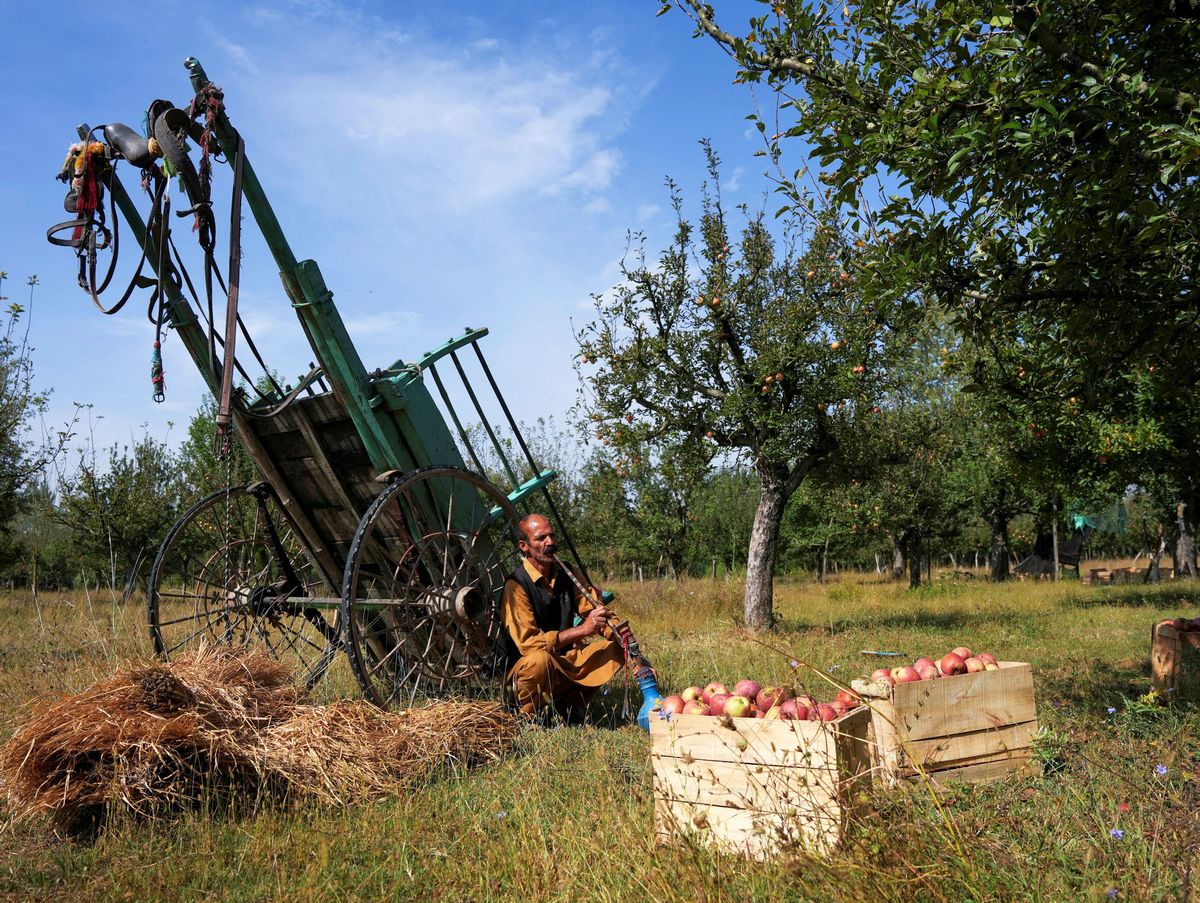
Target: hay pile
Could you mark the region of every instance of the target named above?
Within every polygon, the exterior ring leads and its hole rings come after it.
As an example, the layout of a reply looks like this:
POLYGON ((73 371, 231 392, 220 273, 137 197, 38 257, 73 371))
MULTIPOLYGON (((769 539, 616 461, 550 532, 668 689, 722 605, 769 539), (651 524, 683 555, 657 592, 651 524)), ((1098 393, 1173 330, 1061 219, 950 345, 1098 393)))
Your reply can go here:
POLYGON ((145 816, 212 796, 258 799, 263 795, 312 799, 337 805, 392 795, 453 765, 470 766, 498 758, 512 749, 518 732, 515 720, 495 702, 441 702, 399 713, 384 712, 365 702, 341 702, 326 706, 309 705, 284 666, 263 653, 237 653, 224 649, 205 649, 172 663, 137 663, 78 694, 31 704, 27 718, 0 752, 0 776, 9 811, 18 819, 45 812, 64 827, 93 821, 119 808, 145 816))

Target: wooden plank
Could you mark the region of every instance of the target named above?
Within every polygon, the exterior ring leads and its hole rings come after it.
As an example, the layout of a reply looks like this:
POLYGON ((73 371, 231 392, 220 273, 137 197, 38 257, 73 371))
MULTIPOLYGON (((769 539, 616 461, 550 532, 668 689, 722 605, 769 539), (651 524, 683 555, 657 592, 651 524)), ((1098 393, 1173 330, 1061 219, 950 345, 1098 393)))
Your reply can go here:
POLYGON ((909 741, 991 729, 1011 724, 1037 720, 1031 668, 1027 663, 1003 662, 997 671, 988 671, 896 685, 893 689, 893 699, 874 706, 876 720, 892 718, 896 729, 909 741))
POLYGON ((809 812, 837 804, 838 794, 843 787, 836 768, 813 769, 700 760, 685 762, 679 758, 655 755, 652 758, 655 796, 667 799, 776 813, 809 812))
MULTIPOLYGON (((926 771, 925 776, 937 786, 943 786, 952 782, 973 783, 981 783, 1007 776, 1016 776, 1031 773, 1035 769, 1031 750, 1026 750, 1024 754, 988 762, 969 764, 961 767, 926 771)), ((919 780, 919 776, 914 772, 911 776, 919 780)))
POLYGON ((860 708, 833 722, 777 721, 766 722, 760 719, 735 719, 679 715, 668 720, 651 719, 652 750, 656 754, 673 757, 770 765, 784 765, 819 768, 837 760, 837 736, 844 734, 865 738, 871 714, 864 708, 860 708))
POLYGON ((299 428, 311 452, 314 465, 333 491, 336 498, 347 513, 357 521, 361 519, 363 511, 359 510, 354 502, 349 496, 338 475, 330 464, 317 434, 304 415, 300 415, 298 419, 299 428))
POLYGON ((1038 726, 1035 720, 998 728, 944 737, 924 739, 910 742, 905 750, 908 760, 925 768, 938 767, 984 758, 993 758, 1010 753, 1014 754, 1028 750, 1038 726))
POLYGON ((804 822, 785 815, 662 799, 655 799, 655 832, 673 842, 689 837, 724 851, 762 860, 785 848, 799 846, 821 853, 832 852, 839 842, 843 826, 842 812, 804 822))

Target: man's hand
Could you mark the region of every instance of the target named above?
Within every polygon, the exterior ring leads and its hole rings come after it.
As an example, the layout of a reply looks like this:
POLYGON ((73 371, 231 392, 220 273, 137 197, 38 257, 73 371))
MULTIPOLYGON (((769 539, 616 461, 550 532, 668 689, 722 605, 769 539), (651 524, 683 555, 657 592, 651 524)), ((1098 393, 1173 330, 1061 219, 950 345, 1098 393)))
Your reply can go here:
POLYGON ((587 636, 591 636, 600 633, 601 629, 606 626, 609 615, 607 608, 602 605, 598 605, 589 612, 584 622, 584 626, 588 628, 587 636))

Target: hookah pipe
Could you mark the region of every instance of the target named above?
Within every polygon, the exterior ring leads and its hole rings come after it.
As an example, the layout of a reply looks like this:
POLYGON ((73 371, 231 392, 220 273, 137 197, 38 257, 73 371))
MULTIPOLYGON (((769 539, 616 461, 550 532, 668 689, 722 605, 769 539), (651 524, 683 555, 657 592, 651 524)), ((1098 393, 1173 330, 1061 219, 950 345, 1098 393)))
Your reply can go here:
MULTIPOLYGON (((622 620, 610 613, 607 624, 617 639, 625 655, 627 669, 637 682, 643 696, 643 703, 637 714, 637 723, 648 732, 650 712, 662 701, 662 695, 657 684, 656 675, 647 658, 641 653, 640 646, 629 625, 628 620, 622 620)), ((600 607, 605 605, 593 589, 585 586, 552 550, 550 555, 579 591, 600 607)))

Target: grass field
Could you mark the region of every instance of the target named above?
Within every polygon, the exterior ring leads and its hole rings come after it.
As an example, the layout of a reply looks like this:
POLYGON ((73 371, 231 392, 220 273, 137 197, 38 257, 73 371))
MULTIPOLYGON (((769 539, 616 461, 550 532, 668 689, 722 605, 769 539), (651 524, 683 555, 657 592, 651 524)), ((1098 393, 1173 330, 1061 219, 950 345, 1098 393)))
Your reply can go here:
MULTIPOLYGON (((918 591, 846 575, 833 585, 779 582, 776 594, 781 629, 760 643, 737 626, 741 586, 722 582, 648 583, 613 587, 667 688, 750 676, 765 682, 793 680, 792 659, 843 683, 881 663, 859 654, 865 648, 938 656, 958 644, 1033 663, 1046 769, 1031 777, 945 790, 936 801, 926 788, 875 792, 841 852, 827 861, 799 855, 757 865, 697 848, 656 848, 651 837, 652 790, 647 737, 634 727, 530 728, 514 758, 478 772, 448 775, 399 800, 332 810, 255 801, 148 823, 120 819, 93 839, 57 837, 42 824, 6 825, 0 835, 0 895, 8 899, 451 900, 1053 900, 1190 898, 1200 834, 1200 716, 1184 702, 1158 707, 1138 701, 1148 688, 1146 665, 1150 624, 1162 616, 1199 613, 1200 584, 1087 588, 1077 583, 937 582, 918 591)), ((24 703, 36 695, 80 689, 131 655, 149 652, 142 608, 104 598, 42 594, 38 607, 26 593, 0 595, 0 739, 7 739, 24 703)), ((347 668, 340 662, 316 692, 320 699, 357 694, 347 668)), ((599 699, 598 719, 614 709, 619 690, 599 699)))

